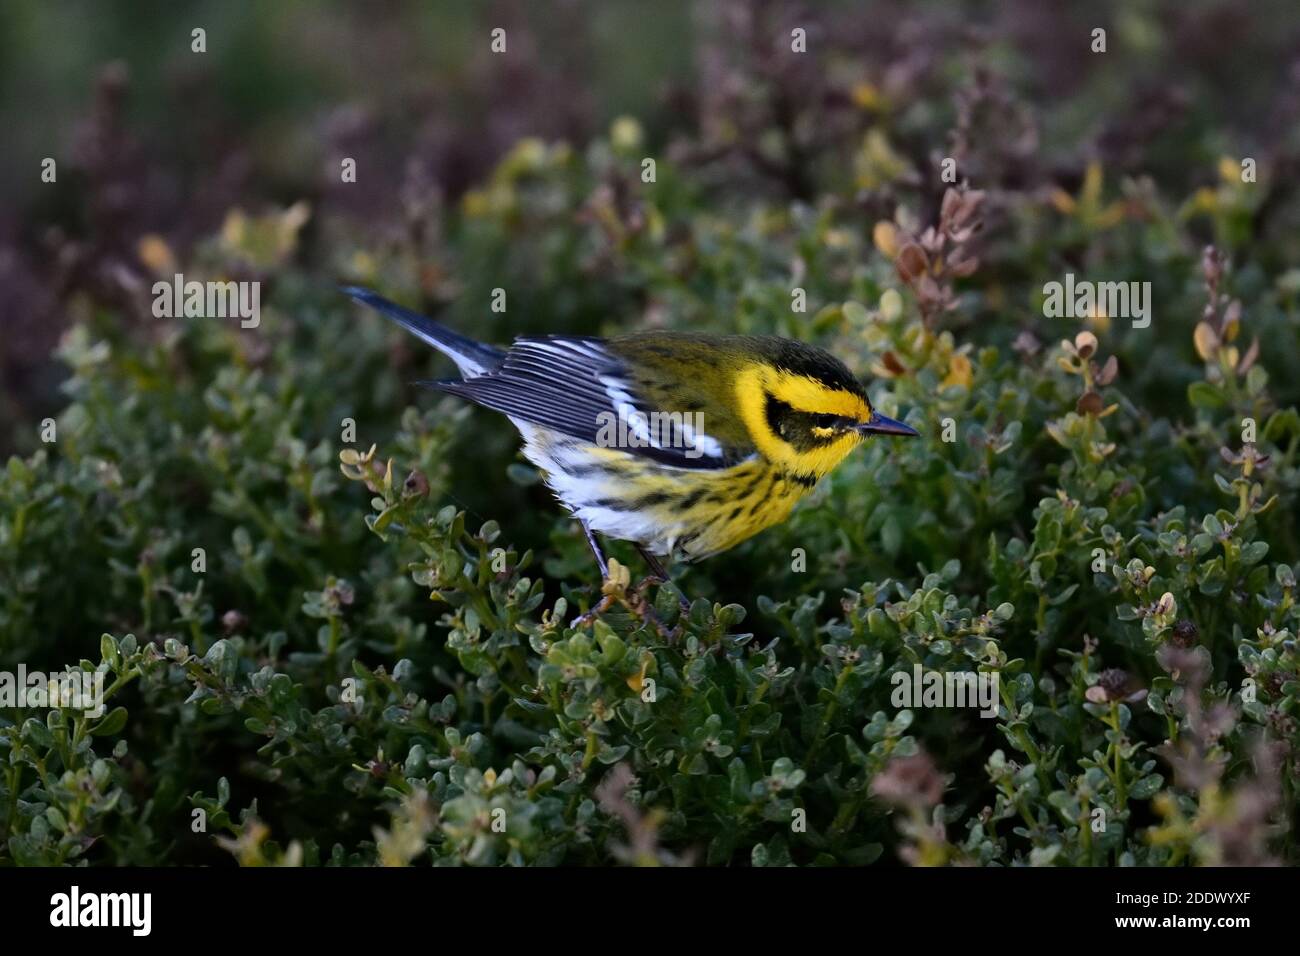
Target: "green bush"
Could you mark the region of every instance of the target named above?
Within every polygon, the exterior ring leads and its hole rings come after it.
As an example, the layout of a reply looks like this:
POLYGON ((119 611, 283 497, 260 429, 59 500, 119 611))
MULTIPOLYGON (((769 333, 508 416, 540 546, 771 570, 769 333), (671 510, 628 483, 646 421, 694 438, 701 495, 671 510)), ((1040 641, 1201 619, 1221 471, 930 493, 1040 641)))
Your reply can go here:
POLYGON ((110 701, 97 719, 69 709, 0 709, 0 862, 26 864, 240 863, 367 864, 709 863, 1136 864, 1298 862, 1290 821, 1296 809, 1298 399, 1296 277, 1240 228, 1257 188, 1230 178, 1180 205, 1143 180, 1109 184, 1094 166, 1077 193, 952 188, 943 203, 892 168, 887 124, 868 137, 857 162, 823 178, 814 201, 715 195, 709 175, 660 157, 655 184, 640 182, 641 131, 628 120, 584 150, 526 140, 435 225, 438 239, 367 250, 327 227, 316 237, 347 278, 441 313, 446 322, 488 340, 539 331, 599 332, 648 325, 784 334, 823 344, 863 375, 878 406, 922 425, 922 439, 868 443, 784 523, 732 552, 676 573, 690 610, 671 588, 638 584, 641 564, 622 544, 606 610, 574 625, 603 595, 583 538, 518 457, 508 422, 407 384, 445 366, 301 265, 303 208, 234 222, 188 257, 186 277, 258 274, 266 283, 261 327, 209 319, 122 321, 120 311, 87 298, 58 355, 71 371, 54 439, 0 473, 0 651, 5 668, 103 670, 110 701), (1143 330, 1120 318, 1041 319, 1042 285, 1071 271, 1154 283, 1155 321, 1143 330), (893 676, 925 670, 999 675, 999 714, 893 704, 893 676), (851 197, 883 176, 897 178, 898 213, 877 223, 851 197), (488 311, 493 288, 509 290, 505 314, 488 311), (1208 225, 1223 251, 1203 251, 1196 234, 1208 225), (807 312, 791 310, 793 288, 806 291, 807 312))

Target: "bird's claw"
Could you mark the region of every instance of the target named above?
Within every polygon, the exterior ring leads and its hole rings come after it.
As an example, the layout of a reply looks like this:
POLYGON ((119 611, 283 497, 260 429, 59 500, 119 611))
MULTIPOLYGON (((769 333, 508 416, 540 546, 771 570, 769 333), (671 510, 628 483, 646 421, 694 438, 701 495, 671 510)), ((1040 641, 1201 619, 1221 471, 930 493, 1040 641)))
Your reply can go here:
MULTIPOLYGON (((574 618, 570 625, 574 629, 582 628, 592 623, 616 603, 621 603, 644 623, 649 624, 664 638, 671 639, 676 631, 668 628, 660 618, 646 593, 652 586, 662 586, 671 582, 654 575, 650 575, 638 582, 635 587, 629 588, 617 579, 611 580, 607 578, 602 587, 603 595, 599 601, 586 612, 574 618)), ((677 590, 679 605, 683 614, 688 613, 690 606, 682 593, 677 590)))
POLYGON ((643 578, 636 587, 637 592, 641 595, 642 599, 646 600, 645 595, 648 590, 653 587, 668 586, 672 587, 677 597, 680 608, 683 614, 689 613, 690 605, 683 592, 669 579, 653 573, 643 578))
POLYGON ((571 628, 578 629, 592 623, 602 614, 612 606, 615 600, 614 595, 606 595, 586 612, 574 618, 570 624, 571 628))

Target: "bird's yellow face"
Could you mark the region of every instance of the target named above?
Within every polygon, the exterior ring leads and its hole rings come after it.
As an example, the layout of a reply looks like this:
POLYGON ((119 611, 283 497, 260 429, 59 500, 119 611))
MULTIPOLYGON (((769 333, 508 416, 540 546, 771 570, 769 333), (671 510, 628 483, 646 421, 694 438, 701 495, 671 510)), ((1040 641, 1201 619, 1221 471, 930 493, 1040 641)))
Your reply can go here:
POLYGON ((863 396, 835 387, 803 374, 763 364, 755 364, 742 371, 736 378, 735 390, 741 416, 758 450, 775 465, 810 484, 832 471, 873 429, 873 422, 881 421, 863 396))

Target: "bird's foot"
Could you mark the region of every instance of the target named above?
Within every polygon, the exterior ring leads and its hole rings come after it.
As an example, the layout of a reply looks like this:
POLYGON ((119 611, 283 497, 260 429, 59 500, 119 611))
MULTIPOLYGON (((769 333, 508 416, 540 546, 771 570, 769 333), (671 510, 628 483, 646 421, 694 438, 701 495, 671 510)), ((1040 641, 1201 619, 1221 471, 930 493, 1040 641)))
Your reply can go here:
MULTIPOLYGON (((651 587, 671 583, 654 575, 649 575, 633 586, 628 568, 614 559, 610 559, 607 573, 602 584, 602 597, 592 608, 572 621, 571 626, 576 629, 589 625, 616 604, 621 604, 644 623, 650 626, 663 638, 672 639, 676 632, 665 625, 647 594, 651 587)), ((685 612, 689 606, 679 592, 679 600, 685 612)))
POLYGON ((682 615, 690 613, 690 603, 680 588, 669 579, 655 574, 649 574, 636 585, 636 591, 647 604, 651 604, 646 593, 652 588, 656 587, 669 586, 676 594, 682 615))
POLYGON ((663 638, 667 640, 673 639, 677 634, 676 629, 668 628, 657 613, 652 602, 645 596, 644 589, 648 586, 646 581, 642 581, 636 588, 626 593, 623 602, 628 609, 645 623, 650 626, 663 638))
POLYGON ((616 597, 607 594, 588 611, 574 618, 569 625, 574 629, 579 629, 592 623, 615 603, 616 597))
POLYGON ((607 564, 602 564, 603 579, 601 589, 602 597, 591 609, 573 620, 570 627, 579 628, 591 623, 616 603, 621 601, 626 604, 624 597, 630 585, 630 572, 626 566, 611 558, 607 564))
POLYGON ((676 592, 681 609, 684 614, 689 612, 690 604, 682 590, 673 583, 667 570, 659 559, 642 545, 637 544, 636 548, 649 569, 649 573, 639 586, 644 594, 644 589, 658 585, 671 585, 676 592))

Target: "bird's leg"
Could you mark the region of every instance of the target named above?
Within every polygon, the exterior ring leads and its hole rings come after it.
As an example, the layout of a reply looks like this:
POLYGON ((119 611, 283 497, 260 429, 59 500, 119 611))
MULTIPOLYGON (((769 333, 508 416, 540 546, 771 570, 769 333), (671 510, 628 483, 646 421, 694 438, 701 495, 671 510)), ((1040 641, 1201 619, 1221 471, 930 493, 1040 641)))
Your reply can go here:
POLYGON ((635 545, 636 549, 649 568, 652 576, 662 583, 666 583, 670 581, 669 574, 657 557, 647 550, 642 544, 636 543, 635 545))
POLYGON ((589 545, 597 562, 602 575, 602 580, 608 579, 609 575, 608 562, 598 541, 594 533, 588 523, 584 520, 579 519, 589 545))
POLYGON ((668 572, 658 558, 637 542, 635 547, 649 568, 651 575, 643 584, 658 583, 671 585, 677 592, 680 606, 684 614, 688 613, 690 608, 689 602, 686 598, 684 593, 671 579, 668 572))
MULTIPOLYGON (((609 579, 609 569, 607 560, 593 530, 585 520, 579 519, 589 545, 598 564, 602 577, 602 584, 609 579)), ((589 623, 613 605, 615 598, 610 594, 604 594, 598 602, 589 610, 572 621, 570 626, 577 628, 589 623)))

